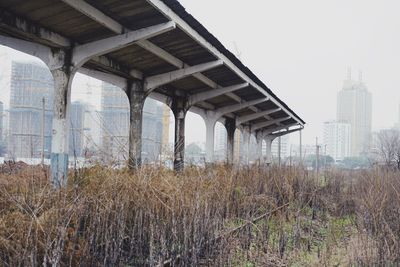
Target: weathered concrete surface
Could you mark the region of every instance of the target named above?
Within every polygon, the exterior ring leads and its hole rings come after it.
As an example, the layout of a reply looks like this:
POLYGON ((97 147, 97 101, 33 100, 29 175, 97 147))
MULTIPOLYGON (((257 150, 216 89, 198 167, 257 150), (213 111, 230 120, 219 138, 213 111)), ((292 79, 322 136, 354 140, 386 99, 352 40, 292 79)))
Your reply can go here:
MULTIPOLYGON (((69 129, 68 116, 70 104, 71 85, 74 74, 70 72, 70 69, 64 66, 61 68, 50 69, 54 79, 55 92, 54 97, 53 117, 52 126, 52 140, 51 163, 51 180, 54 186, 57 187, 65 186, 67 182, 68 172, 69 129)), ((54 62, 54 66, 59 65, 54 62)), ((56 57, 54 61, 60 58, 56 57)))
POLYGON ((135 169, 141 166, 142 160, 141 156, 142 146, 142 136, 143 108, 145 99, 142 82, 136 81, 138 82, 128 82, 127 88, 127 92, 130 104, 130 114, 129 137, 129 156, 128 165, 130 169, 135 169))
POLYGON ((184 167, 185 141, 185 119, 187 111, 187 101, 183 98, 175 98, 172 102, 171 108, 173 112, 175 119, 175 132, 174 155, 174 170, 178 172, 182 171, 184 167))
POLYGON ((236 128, 236 124, 235 119, 228 118, 227 120, 226 118, 225 124, 224 124, 227 131, 227 163, 229 164, 233 164, 234 158, 234 137, 236 128))

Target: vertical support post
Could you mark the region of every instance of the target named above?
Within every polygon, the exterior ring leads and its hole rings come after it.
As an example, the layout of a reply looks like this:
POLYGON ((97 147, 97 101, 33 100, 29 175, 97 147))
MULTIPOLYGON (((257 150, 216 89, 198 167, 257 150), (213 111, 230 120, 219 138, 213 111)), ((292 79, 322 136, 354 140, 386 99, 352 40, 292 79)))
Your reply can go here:
POLYGON ((42 116, 41 133, 41 165, 44 166, 44 153, 45 147, 45 97, 43 97, 42 100, 42 116))
POLYGON ((229 164, 233 164, 234 160, 234 137, 236 128, 236 124, 235 119, 227 118, 225 121, 225 126, 227 133, 227 163, 229 164))
POLYGON ((265 138, 266 146, 266 164, 269 165, 272 163, 272 146, 273 138, 267 137, 265 138))
POLYGON ((214 159, 214 147, 215 131, 216 119, 212 117, 207 116, 205 117, 206 135, 206 163, 208 164, 213 163, 214 159))
POLYGON ((187 105, 186 101, 182 98, 173 99, 171 108, 173 112, 175 119, 175 133, 174 156, 174 170, 178 172, 182 172, 184 168, 185 141, 185 119, 187 111, 186 105, 187 105))
POLYGON ((256 135, 256 149, 257 149, 256 153, 258 164, 261 165, 262 161, 262 141, 261 132, 258 132, 256 135))
POLYGON ((251 135, 250 128, 249 126, 244 126, 246 127, 243 127, 244 140, 245 154, 245 165, 249 165, 250 149, 250 139, 251 135))
POLYGON ((143 109, 145 98, 144 94, 143 85, 141 82, 132 81, 128 81, 127 88, 127 93, 130 105, 130 113, 129 136, 129 155, 128 166, 131 171, 140 167, 142 162, 141 154, 142 152, 142 129, 143 113, 143 109))
POLYGON ((52 141, 51 164, 51 178, 53 186, 58 187, 62 187, 66 185, 68 176, 68 153, 69 148, 68 144, 69 132, 69 115, 71 87, 72 81, 74 74, 70 70, 64 59, 61 67, 50 69, 54 79, 55 91, 54 98, 52 129, 52 141))

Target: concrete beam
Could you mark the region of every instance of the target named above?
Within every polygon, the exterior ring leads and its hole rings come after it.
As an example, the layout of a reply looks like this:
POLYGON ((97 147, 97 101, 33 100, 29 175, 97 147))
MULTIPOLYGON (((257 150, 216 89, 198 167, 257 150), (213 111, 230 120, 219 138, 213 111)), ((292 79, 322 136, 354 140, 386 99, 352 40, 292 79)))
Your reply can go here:
POLYGON ((301 127, 299 128, 293 129, 280 132, 273 134, 274 137, 279 137, 285 135, 290 134, 294 132, 299 131, 305 128, 301 127))
POLYGON ((271 129, 269 129, 263 130, 263 135, 265 136, 270 135, 274 132, 287 128, 289 128, 293 126, 300 125, 297 123, 291 123, 293 124, 286 125, 282 125, 275 127, 271 129))
MULTIPOLYGON (((91 6, 82 0, 63 0, 63 1, 82 13, 86 15, 107 28, 116 33, 120 34, 128 31, 118 22, 97 9, 95 7, 91 6)), ((191 66, 186 64, 163 49, 155 45, 147 40, 139 40, 136 44, 148 51, 156 55, 167 62, 176 67, 180 69, 191 66)), ((205 76, 199 73, 192 75, 212 88, 216 88, 218 87, 215 82, 212 81, 205 76)))
POLYGON ((260 129, 263 128, 279 123, 288 120, 292 118, 289 116, 286 117, 277 119, 270 121, 259 123, 252 126, 252 131, 255 131, 260 129))
POLYGON ((47 47, 43 45, 19 39, 6 36, 0 35, 0 44, 14 49, 25 53, 39 58, 40 59, 46 64, 50 64, 50 58, 51 52, 50 48, 47 47))
MULTIPOLYGON (((104 26, 116 33, 122 33, 128 31, 122 25, 110 17, 106 15, 97 9, 80 0, 67 0, 63 2, 69 3, 73 7, 84 14, 85 14, 104 26)), ((159 57, 174 66, 180 69, 190 67, 190 66, 161 48, 155 45, 147 40, 140 40, 135 44, 159 57)), ((203 83, 211 88, 216 89, 220 87, 218 84, 211 80, 207 77, 200 73, 196 73, 192 75, 203 83)), ((227 95, 238 102, 242 102, 240 98, 232 93, 227 93, 227 95)), ((143 79, 141 75, 136 75, 137 71, 130 75, 139 79, 143 79)))
POLYGON ((97 9, 90 5, 86 2, 82 0, 62 0, 63 2, 72 7, 76 9, 76 10, 89 17, 100 24, 116 33, 124 33, 125 31, 123 26, 97 9))
POLYGON ((71 45, 70 40, 52 31, 34 23, 28 20, 17 16, 7 11, 0 9, 0 25, 3 25, 9 28, 16 29, 21 32, 27 35, 31 36, 31 38, 39 40, 44 41, 56 47, 70 47, 71 45))
POLYGON ((261 112, 260 112, 253 114, 245 116, 239 117, 237 119, 237 126, 246 122, 262 117, 272 114, 281 110, 281 108, 275 108, 277 109, 272 109, 261 112))
MULTIPOLYGON (((99 71, 97 71, 85 68, 79 68, 79 73, 81 73, 90 77, 109 83, 116 86, 120 88, 124 91, 127 92, 127 90, 128 80, 119 76, 99 71)), ((169 105, 171 101, 170 98, 164 95, 154 92, 152 92, 148 97, 158 101, 167 105, 169 105)))
POLYGON ((121 77, 116 75, 103 72, 89 69, 85 68, 79 68, 79 73, 81 73, 96 79, 109 83, 116 86, 120 88, 126 92, 127 84, 127 79, 121 77))
POLYGON ((116 50, 118 50, 128 46, 140 40, 150 38, 161 34, 169 31, 175 29, 175 22, 168 22, 157 25, 137 30, 111 37, 89 43, 84 44, 74 47, 72 61, 74 66, 79 67, 91 58, 97 56, 106 54, 116 50))
POLYGON ((237 111, 248 107, 251 106, 259 104, 269 100, 269 98, 261 98, 263 99, 258 99, 251 101, 244 102, 228 106, 220 108, 216 110, 215 109, 215 113, 223 115, 229 113, 237 111))
POLYGON ((217 61, 209 62, 201 64, 195 66, 187 67, 178 70, 152 76, 145 78, 144 85, 145 83, 145 91, 150 92, 158 87, 172 82, 192 75, 196 73, 202 72, 222 65, 224 63, 218 59, 217 61))
MULTIPOLYGON (((147 40, 142 40, 136 43, 136 44, 143 48, 144 49, 150 52, 169 63, 170 64, 180 69, 190 67, 190 66, 166 51, 147 40)), ((216 89, 220 87, 219 85, 207 77, 200 73, 194 73, 193 76, 194 77, 203 83, 211 88, 216 89)))
POLYGON ((150 52, 172 65, 180 69, 185 67, 189 67, 185 63, 172 55, 161 48, 155 45, 149 41, 147 40, 141 40, 135 44, 150 52))
MULTIPOLYGON (((73 41, 61 35, 46 28, 37 25, 23 18, 21 18, 5 10, 0 10, 0 25, 4 25, 6 27, 16 29, 25 35, 31 36, 32 41, 28 41, 1 35, 0 38, 0 43, 4 45, 39 58, 47 64, 51 64, 51 49, 47 45, 47 44, 53 47, 59 47, 65 49, 69 49, 72 45, 73 41), (40 43, 46 44, 46 46, 41 44, 40 43)), ((106 67, 122 73, 120 74, 124 76, 129 76, 129 74, 134 78, 138 79, 142 79, 142 75, 140 72, 133 70, 129 73, 129 70, 125 70, 117 63, 115 61, 104 56, 90 58, 94 61, 106 67)))
POLYGON ((189 98, 189 102, 191 105, 200 102, 231 92, 247 87, 250 84, 246 83, 241 83, 243 84, 239 84, 227 87, 222 88, 199 93, 191 95, 189 98))

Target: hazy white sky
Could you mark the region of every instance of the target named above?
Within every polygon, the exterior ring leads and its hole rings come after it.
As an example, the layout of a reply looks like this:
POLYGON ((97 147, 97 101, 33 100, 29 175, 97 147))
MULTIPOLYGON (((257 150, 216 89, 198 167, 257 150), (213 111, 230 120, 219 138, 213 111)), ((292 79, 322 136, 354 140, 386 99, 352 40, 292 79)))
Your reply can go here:
MULTIPOLYGON (((363 71, 364 80, 373 96, 373 128, 391 127, 398 120, 400 97, 400 1, 396 0, 270 0, 251 0, 243 1, 221 0, 204 0, 200 1, 188 0, 181 0, 181 3, 221 41, 232 51, 235 52, 234 42, 241 54, 242 61, 254 72, 283 100, 300 116, 307 122, 304 134, 305 142, 313 143, 316 135, 322 136, 322 122, 336 117, 336 94, 341 87, 349 66, 353 67, 353 77, 357 79, 359 68, 363 71)), ((294 135, 290 141, 296 141, 294 135)))
MULTIPOLYGON (((276 0, 249 0, 245 1, 225 0, 180 0, 190 13, 194 16, 229 49, 240 56, 243 62, 301 117, 308 123, 303 135, 305 143, 314 143, 315 136, 322 136, 322 122, 336 118, 336 94, 341 88, 349 66, 353 68, 353 77, 357 79, 359 68, 363 71, 364 80, 373 96, 373 129, 390 127, 399 120, 400 86, 400 1, 396 0, 276 0)), ((189 114, 187 118, 187 143, 205 140, 205 127, 199 116, 189 114)), ((73 91, 73 99, 83 95, 80 89, 87 81, 82 77, 77 79, 73 91)), ((297 143, 297 134, 291 138, 292 143, 297 143)))

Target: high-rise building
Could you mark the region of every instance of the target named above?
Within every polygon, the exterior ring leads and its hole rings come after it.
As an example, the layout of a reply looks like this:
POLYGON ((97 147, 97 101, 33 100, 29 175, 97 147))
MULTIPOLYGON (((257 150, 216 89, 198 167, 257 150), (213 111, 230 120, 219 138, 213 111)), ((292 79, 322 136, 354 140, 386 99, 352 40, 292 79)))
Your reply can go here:
MULTIPOLYGON (((125 93, 118 87, 105 83, 102 84, 102 99, 101 103, 102 107, 102 143, 103 151, 117 160, 126 160, 128 156, 129 130, 129 102, 125 93)), ((163 129, 163 108, 161 104, 152 99, 148 98, 145 103, 143 110, 142 139, 142 159, 145 161, 151 161, 158 160, 161 153, 163 132, 170 129, 163 129)))
POLYGON ((339 160, 343 160, 345 158, 350 156, 351 138, 351 125, 348 123, 332 121, 324 122, 324 131, 323 142, 326 146, 327 155, 331 156, 335 161, 339 160))
POLYGON ((349 69, 348 77, 344 82, 343 89, 337 93, 337 122, 348 122, 351 126, 350 156, 359 156, 368 152, 370 145, 371 126, 372 116, 372 97, 365 84, 362 79, 362 74, 360 71, 359 80, 357 81, 352 81, 351 72, 349 69))
POLYGON ((40 157, 41 153, 41 138, 42 116, 42 100, 45 99, 45 122, 44 126, 45 140, 45 154, 47 157, 51 150, 51 126, 53 115, 53 90, 54 92, 53 78, 48 68, 38 63, 30 62, 21 62, 13 61, 11 68, 9 122, 8 151, 10 157, 18 157, 23 158, 40 157))

